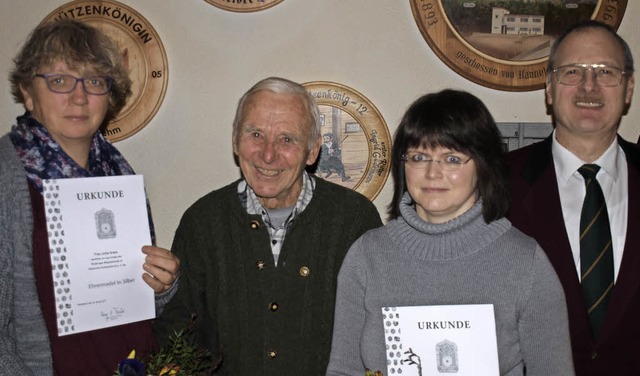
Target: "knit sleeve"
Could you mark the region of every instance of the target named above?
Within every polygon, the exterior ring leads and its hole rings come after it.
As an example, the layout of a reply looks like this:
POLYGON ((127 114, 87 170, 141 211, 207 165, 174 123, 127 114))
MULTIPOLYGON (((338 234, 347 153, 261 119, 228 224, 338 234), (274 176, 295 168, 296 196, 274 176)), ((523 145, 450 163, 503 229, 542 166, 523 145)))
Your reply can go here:
POLYGON ((164 310, 164 308, 173 298, 177 292, 179 284, 179 276, 170 287, 169 289, 159 294, 154 295, 155 300, 156 314, 158 316, 160 316, 164 310))
POLYGON ((568 325, 568 316, 564 293, 560 282, 553 268, 543 250, 538 245, 533 258, 533 263, 530 278, 529 291, 523 295, 523 307, 518 322, 518 328, 522 355, 528 376, 556 376, 574 375, 570 339, 568 325))
POLYGON ((9 322, 13 319, 12 315, 13 297, 12 298, 14 284, 10 280, 13 272, 7 270, 12 269, 10 261, 3 256, 0 260, 0 275, 2 276, 0 282, 0 324, 2 329, 0 331, 0 374, 7 375, 27 376, 33 374, 18 354, 17 345, 14 335, 11 332, 9 322))
POLYGON ((51 374, 51 359, 49 349, 49 343, 39 304, 33 271, 31 246, 32 236, 31 204, 24 172, 7 135, 0 140, 0 203, 0 375, 17 375, 17 376, 38 374, 45 375, 51 374), (20 286, 20 293, 18 301, 16 301, 16 286, 20 286), (30 351, 22 357, 20 349, 30 351), (22 346, 17 342, 19 337, 22 341, 22 346))
POLYGON ((365 233, 367 231, 371 229, 380 227, 383 225, 378 211, 374 204, 366 198, 362 213, 362 217, 360 221, 359 220, 361 233, 365 233))
POLYGON ((364 262, 363 255, 362 239, 358 239, 350 248, 341 267, 338 278, 334 324, 331 352, 327 375, 364 375, 365 369, 360 353, 360 339, 364 327, 366 314, 364 303, 367 280, 367 276, 363 266, 364 262))

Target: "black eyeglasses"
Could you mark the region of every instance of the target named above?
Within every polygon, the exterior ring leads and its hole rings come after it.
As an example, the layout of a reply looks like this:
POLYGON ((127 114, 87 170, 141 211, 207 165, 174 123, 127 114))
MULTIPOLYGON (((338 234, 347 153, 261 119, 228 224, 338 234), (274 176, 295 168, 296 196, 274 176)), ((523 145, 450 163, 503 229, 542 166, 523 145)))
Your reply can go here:
POLYGON ((82 83, 83 88, 86 93, 94 95, 103 95, 109 93, 113 83, 113 78, 102 76, 87 77, 78 78, 74 76, 65 74, 37 74, 34 76, 44 78, 48 88, 51 92, 64 94, 72 92, 75 88, 78 82, 82 83))
POLYGON ((587 71, 591 71, 592 76, 594 80, 599 86, 608 87, 613 87, 621 84, 623 76, 629 73, 617 67, 610 66, 603 64, 572 64, 559 67, 552 71, 556 76, 557 82, 561 84, 574 86, 582 83, 585 79, 587 71))

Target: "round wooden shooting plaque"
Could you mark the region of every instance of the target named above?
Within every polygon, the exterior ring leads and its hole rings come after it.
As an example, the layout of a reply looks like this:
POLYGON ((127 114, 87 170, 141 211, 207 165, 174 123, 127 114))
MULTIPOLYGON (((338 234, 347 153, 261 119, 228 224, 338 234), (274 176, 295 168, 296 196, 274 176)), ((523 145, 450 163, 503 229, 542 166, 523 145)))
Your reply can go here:
MULTIPOLYGON (((540 89, 544 87, 549 49, 556 37, 572 24, 580 20, 593 19, 606 23, 616 29, 620 24, 626 8, 627 0, 600 0, 592 4, 576 0, 560 2, 553 11, 547 9, 544 14, 539 14, 534 10, 529 13, 518 13, 519 7, 531 7, 533 3, 513 0, 505 3, 513 3, 502 8, 487 8, 479 1, 409 0, 415 20, 426 42, 440 59, 455 72, 476 83, 490 88, 507 91, 527 91, 540 89)), ((551 2, 540 3, 549 9, 551 2)))
POLYGON ((166 93, 168 82, 168 65, 166 53, 163 45, 157 33, 151 24, 139 13, 126 5, 116 1, 108 0, 96 1, 74 1, 64 4, 46 16, 42 22, 48 22, 66 19, 74 19, 84 22, 98 28, 110 37, 117 43, 123 54, 128 65, 130 76, 133 82, 132 87, 133 94, 119 115, 109 123, 104 133, 107 138, 113 142, 121 140, 131 136, 139 131, 147 125, 159 110, 166 93))
POLYGON ((302 84, 315 99, 320 109, 320 119, 322 126, 323 141, 331 138, 341 150, 339 159, 334 158, 332 164, 324 164, 323 155, 328 148, 323 147, 315 174, 319 177, 352 189, 364 195, 373 201, 382 189, 388 177, 391 165, 391 137, 386 123, 378 110, 364 95, 353 89, 337 83, 324 81, 315 81, 302 84))
POLYGON ((278 4, 284 0, 204 0, 208 3, 217 7, 228 11, 239 12, 252 12, 259 11, 270 8, 278 4))

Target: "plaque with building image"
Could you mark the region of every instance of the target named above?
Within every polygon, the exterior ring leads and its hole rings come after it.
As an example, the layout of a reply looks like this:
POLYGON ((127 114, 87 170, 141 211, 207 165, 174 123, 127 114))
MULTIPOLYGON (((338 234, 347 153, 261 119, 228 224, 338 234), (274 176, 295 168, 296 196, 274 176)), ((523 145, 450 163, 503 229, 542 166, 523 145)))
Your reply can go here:
POLYGON ((601 21, 617 29, 625 12, 627 1, 587 0, 509 0, 498 2, 487 0, 410 0, 414 18, 425 40, 437 56, 455 72, 476 83, 494 89, 509 91, 529 91, 543 88, 546 76, 548 55, 554 40, 573 24, 590 19, 601 21))
POLYGON ((320 155, 312 170, 316 176, 357 191, 361 193, 373 201, 385 184, 390 170, 391 146, 391 137, 385 121, 378 110, 371 101, 352 88, 334 82, 316 81, 303 84, 319 105, 322 140, 320 155))

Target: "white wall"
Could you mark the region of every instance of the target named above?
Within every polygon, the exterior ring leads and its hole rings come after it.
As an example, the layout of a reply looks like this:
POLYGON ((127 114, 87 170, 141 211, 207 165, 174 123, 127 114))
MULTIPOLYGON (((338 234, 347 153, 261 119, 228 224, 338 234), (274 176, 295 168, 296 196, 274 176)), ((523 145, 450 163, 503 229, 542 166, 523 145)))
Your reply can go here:
MULTIPOLYGON (((492 112, 497 122, 548 122, 542 90, 517 93, 497 91, 473 83, 456 74, 437 58, 423 39, 412 16, 409 0, 286 0, 269 10, 253 13, 234 13, 221 10, 201 0, 122 0, 149 21, 160 35, 169 59, 169 86, 162 106, 150 124, 137 134, 116 144, 138 172, 144 174, 154 216, 159 246, 170 247, 175 229, 184 210, 199 197, 239 177, 239 172, 233 161, 231 143, 231 125, 237 100, 253 83, 267 76, 278 75, 300 82, 317 81, 335 81, 359 91, 375 104, 385 119, 392 134, 406 107, 420 95, 449 87, 466 90, 480 97, 492 112)), ((6 79, 14 57, 30 30, 52 11, 67 2, 47 0, 2 0, 0 58, 0 71, 6 79)), ((619 30, 640 62, 640 23, 635 22, 640 14, 640 2, 630 0, 619 30)), ((12 101, 7 84, 0 94, 0 134, 5 134, 23 109, 12 101)), ((636 141, 640 132, 640 106, 635 105, 623 121, 620 132, 626 139, 636 141)), ((391 177, 374 203, 383 214, 393 192, 391 177)))

